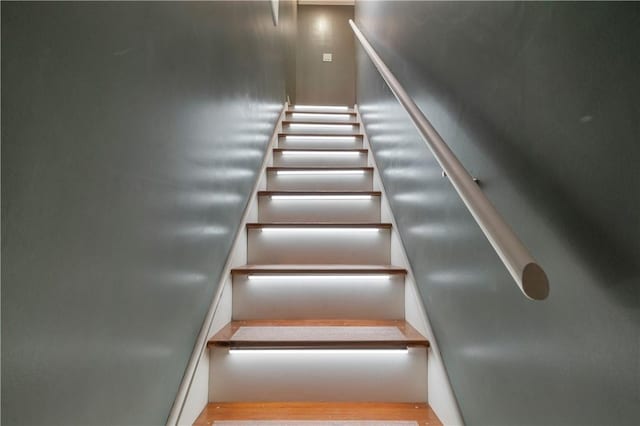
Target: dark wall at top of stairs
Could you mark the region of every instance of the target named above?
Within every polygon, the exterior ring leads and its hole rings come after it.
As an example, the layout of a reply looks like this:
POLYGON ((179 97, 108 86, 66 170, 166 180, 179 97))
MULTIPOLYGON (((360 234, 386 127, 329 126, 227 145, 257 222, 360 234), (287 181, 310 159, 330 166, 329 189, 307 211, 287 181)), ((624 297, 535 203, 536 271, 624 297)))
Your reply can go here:
POLYGON ((360 48, 358 54, 358 100, 387 191, 465 421, 471 425, 567 425, 636 424, 640 418, 640 281, 637 262, 640 257, 640 173, 640 79, 640 7, 633 3, 558 3, 362 2, 356 4, 357 24, 471 173, 480 179, 483 189, 546 269, 552 286, 548 301, 534 303, 524 298, 431 156, 410 121, 360 48))
POLYGON ((291 75, 296 4, 280 1, 280 25, 274 26, 269 2, 238 2, 2 3, 2 423, 8 425, 157 425, 165 422, 197 335, 215 288, 285 96, 285 74, 291 75))
POLYGON ((296 103, 300 104, 321 105, 353 105, 355 101, 355 42, 348 21, 354 17, 354 7, 341 5, 300 5, 298 9, 298 28, 296 44, 296 103), (332 62, 323 62, 323 53, 332 53, 332 62))

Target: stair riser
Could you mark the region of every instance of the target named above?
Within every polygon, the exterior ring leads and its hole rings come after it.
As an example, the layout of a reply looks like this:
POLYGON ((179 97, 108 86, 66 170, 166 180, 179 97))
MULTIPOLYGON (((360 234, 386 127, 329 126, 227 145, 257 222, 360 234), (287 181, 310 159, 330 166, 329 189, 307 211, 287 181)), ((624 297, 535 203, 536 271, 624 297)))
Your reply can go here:
POLYGON ((303 121, 326 122, 352 122, 357 125, 356 116, 349 114, 339 114, 317 113, 287 112, 285 115, 285 121, 303 121))
POLYGON ((343 229, 335 230, 317 229, 309 230, 300 228, 296 229, 272 230, 248 229, 248 263, 255 264, 390 264, 390 230, 386 229, 370 232, 359 230, 343 229))
POLYGON ((286 111, 286 113, 293 113, 300 112, 318 114, 351 114, 355 116, 355 109, 351 107, 344 108, 344 106, 311 106, 291 105, 286 111))
POLYGON ((267 190, 300 191, 370 191, 373 189, 373 183, 372 172, 367 171, 363 174, 329 174, 287 175, 279 174, 275 171, 267 171, 267 190))
POLYGON ((273 165, 279 167, 363 167, 368 165, 367 152, 348 151, 344 153, 336 153, 335 151, 325 154, 315 151, 301 153, 293 151, 282 152, 277 150, 273 156, 273 165))
POLYGON ((375 401, 398 402, 427 402, 427 353, 425 348, 411 348, 408 353, 363 354, 319 353, 231 353, 225 348, 211 349, 209 401, 375 401))
POLYGON ((380 221, 380 196, 373 196, 369 199, 341 199, 337 197, 333 199, 294 199, 277 199, 267 195, 258 197, 258 213, 259 221, 264 222, 367 222, 375 223, 380 221))
POLYGON ((291 149, 363 149, 363 142, 361 138, 348 137, 338 138, 306 138, 287 136, 280 136, 278 142, 278 148, 291 149))
POLYGON ((404 319, 404 275, 385 275, 366 278, 362 275, 325 276, 321 274, 314 276, 306 276, 297 274, 270 275, 233 275, 233 320, 282 319, 404 319))

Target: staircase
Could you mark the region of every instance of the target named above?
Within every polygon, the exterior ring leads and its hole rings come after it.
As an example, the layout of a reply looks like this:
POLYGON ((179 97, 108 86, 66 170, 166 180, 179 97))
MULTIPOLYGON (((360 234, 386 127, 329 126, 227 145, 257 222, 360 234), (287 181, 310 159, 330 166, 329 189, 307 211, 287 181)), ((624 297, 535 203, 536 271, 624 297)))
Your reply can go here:
POLYGON ((392 224, 381 222, 381 191, 374 191, 374 168, 364 143, 357 112, 345 107, 293 107, 285 113, 276 145, 272 151, 272 166, 266 168, 266 189, 258 192, 258 221, 246 226, 247 265, 232 269, 232 320, 209 340, 210 366, 209 403, 196 421, 195 425, 434 425, 441 424, 427 403, 427 339, 405 321, 405 268, 391 265, 392 224))

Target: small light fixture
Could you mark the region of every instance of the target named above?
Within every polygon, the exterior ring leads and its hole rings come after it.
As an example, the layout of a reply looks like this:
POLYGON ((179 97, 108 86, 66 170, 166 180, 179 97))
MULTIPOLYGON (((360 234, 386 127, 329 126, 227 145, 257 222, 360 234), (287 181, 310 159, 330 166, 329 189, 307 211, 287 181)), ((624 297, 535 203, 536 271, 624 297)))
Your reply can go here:
POLYGON ((299 151, 288 150, 284 151, 280 151, 283 156, 343 156, 359 156, 361 153, 358 151, 331 151, 327 150, 315 151, 299 151))
POLYGON ((311 113, 307 113, 295 112, 291 114, 293 119, 310 119, 333 120, 348 120, 351 116, 348 114, 343 114, 337 113, 333 114, 311 113))
POLYGON ((347 106, 335 106, 313 105, 294 105, 293 109, 296 110, 302 110, 300 111, 309 110, 327 110, 346 111, 350 108, 347 106))
POLYGON ((277 233, 281 232, 285 233, 290 232, 318 232, 322 233, 337 232, 360 233, 377 233, 381 231, 381 229, 376 227, 339 227, 334 228, 322 227, 293 227, 288 226, 284 227, 266 227, 258 228, 263 232, 271 233, 273 232, 277 233))
POLYGON ((367 280, 386 281, 390 280, 391 276, 387 274, 340 274, 342 275, 334 274, 288 274, 284 275, 276 274, 249 274, 248 279, 252 281, 257 280, 299 280, 308 279, 317 280, 315 279, 324 280, 346 280, 350 279, 355 280, 367 280))
POLYGON ((287 126, 291 129, 321 130, 334 130, 347 131, 352 130, 354 124, 349 123, 341 124, 318 124, 312 123, 314 124, 308 123, 292 123, 287 126))
POLYGON ((362 175, 367 172, 364 170, 350 170, 345 170, 278 170, 276 175, 362 175))
POLYGON ((325 140, 330 140, 333 142, 352 142, 356 140, 355 136, 326 135, 318 136, 308 136, 286 135, 285 138, 287 141, 294 140, 314 141, 325 140))
POLYGON ((276 349, 264 349, 242 348, 232 348, 228 350, 230 354, 311 354, 318 354, 329 355, 333 354, 342 355, 375 355, 373 354, 395 355, 408 354, 408 348, 388 349, 307 349, 290 349, 286 348, 276 349))
POLYGON ((369 195, 271 195, 271 200, 371 200, 373 196, 369 195))

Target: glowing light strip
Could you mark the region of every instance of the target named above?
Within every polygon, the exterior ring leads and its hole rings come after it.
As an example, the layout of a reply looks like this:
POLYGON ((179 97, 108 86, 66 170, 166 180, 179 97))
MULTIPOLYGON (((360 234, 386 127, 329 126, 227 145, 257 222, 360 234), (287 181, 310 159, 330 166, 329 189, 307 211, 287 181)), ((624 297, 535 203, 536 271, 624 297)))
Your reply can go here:
POLYGON ((289 349, 285 348, 279 349, 271 349, 233 348, 228 350, 230 354, 355 354, 359 355, 380 354, 408 354, 408 348, 400 349, 289 349))
POLYGON ((381 231, 381 228, 368 228, 364 227, 362 228, 350 227, 338 228, 316 227, 263 227, 259 229, 263 232, 294 232, 298 231, 307 232, 320 232, 324 233, 331 232, 346 232, 355 233, 353 232, 362 233, 377 233, 381 231))
POLYGON ((349 107, 347 106, 333 106, 313 105, 297 105, 293 106, 294 111, 295 110, 315 110, 313 109, 322 110, 332 110, 345 111, 349 109, 349 107))
POLYGON ((366 170, 277 170, 276 175, 316 175, 318 174, 323 175, 362 175, 366 173, 366 170))
POLYGON ((317 123, 319 124, 303 123, 292 123, 288 124, 288 129, 309 129, 328 130, 351 131, 355 124, 346 123, 344 124, 323 124, 317 123))
POLYGON ((371 200, 373 196, 369 195, 271 195, 271 200, 371 200))
POLYGON ((359 274, 344 274, 340 275, 336 274, 289 274, 285 275, 273 274, 248 274, 248 280, 273 280, 271 279, 283 280, 318 279, 324 280, 329 279, 342 280, 351 279, 382 280, 387 281, 391 279, 391 276, 387 274, 371 274, 367 275, 359 274))
POLYGON ((285 138, 287 140, 305 140, 309 141, 330 140, 336 142, 336 141, 343 142, 347 141, 352 142, 356 140, 355 136, 326 135, 322 136, 306 136, 286 135, 285 138))
POLYGON ((295 112, 291 114, 292 118, 309 119, 313 118, 329 120, 334 119, 349 119, 352 117, 348 114, 333 114, 311 113, 299 113, 295 112))
POLYGON ((283 156, 327 156, 325 155, 334 156, 358 156, 362 153, 358 151, 324 151, 326 150, 320 151, 299 151, 288 150, 284 151, 280 151, 283 156))

